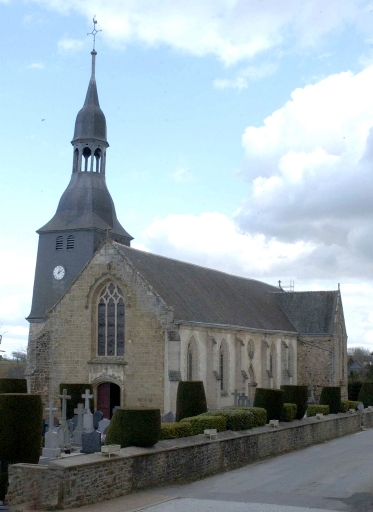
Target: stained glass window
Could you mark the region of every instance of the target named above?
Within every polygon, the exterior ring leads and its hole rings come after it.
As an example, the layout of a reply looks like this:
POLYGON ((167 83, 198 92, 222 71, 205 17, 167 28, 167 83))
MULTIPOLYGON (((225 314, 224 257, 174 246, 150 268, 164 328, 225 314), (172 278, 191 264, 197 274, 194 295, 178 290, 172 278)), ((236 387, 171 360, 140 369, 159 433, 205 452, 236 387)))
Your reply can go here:
POLYGON ((125 307, 123 293, 121 289, 111 282, 107 284, 100 294, 98 305, 97 316, 98 339, 97 352, 99 356, 120 356, 124 355, 125 327, 125 307))

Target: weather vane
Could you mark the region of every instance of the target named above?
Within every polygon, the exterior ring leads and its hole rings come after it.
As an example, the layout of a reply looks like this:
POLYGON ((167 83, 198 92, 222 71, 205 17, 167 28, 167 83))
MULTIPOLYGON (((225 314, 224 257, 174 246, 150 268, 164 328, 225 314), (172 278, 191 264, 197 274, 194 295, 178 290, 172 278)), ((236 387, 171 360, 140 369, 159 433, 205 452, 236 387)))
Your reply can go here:
POLYGON ((91 33, 87 33, 87 35, 93 35, 93 49, 95 52, 95 38, 97 33, 103 30, 99 29, 101 30, 96 30, 96 27, 97 21, 94 15, 93 19, 93 22, 94 26, 92 31, 91 33))

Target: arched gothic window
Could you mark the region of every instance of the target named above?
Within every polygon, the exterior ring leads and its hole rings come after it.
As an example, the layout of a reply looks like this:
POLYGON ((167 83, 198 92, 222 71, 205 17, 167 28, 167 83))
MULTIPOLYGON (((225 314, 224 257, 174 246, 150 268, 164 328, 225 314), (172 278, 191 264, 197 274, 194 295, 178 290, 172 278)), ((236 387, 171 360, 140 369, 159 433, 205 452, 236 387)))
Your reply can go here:
POLYGON ((123 293, 121 289, 111 281, 105 287, 99 296, 97 321, 98 323, 98 348, 97 352, 99 356, 124 356, 125 318, 125 309, 123 293))
POLYGON ((198 358, 197 345, 193 336, 188 344, 187 351, 187 373, 186 377, 188 381, 198 380, 198 358))
POLYGON ((254 342, 250 339, 247 347, 249 359, 252 360, 254 356, 254 342))
POLYGON ((219 366, 220 382, 220 386, 221 390, 224 394, 228 393, 228 381, 229 383, 228 374, 228 350, 227 345, 225 340, 223 340, 220 347, 219 354, 219 366))

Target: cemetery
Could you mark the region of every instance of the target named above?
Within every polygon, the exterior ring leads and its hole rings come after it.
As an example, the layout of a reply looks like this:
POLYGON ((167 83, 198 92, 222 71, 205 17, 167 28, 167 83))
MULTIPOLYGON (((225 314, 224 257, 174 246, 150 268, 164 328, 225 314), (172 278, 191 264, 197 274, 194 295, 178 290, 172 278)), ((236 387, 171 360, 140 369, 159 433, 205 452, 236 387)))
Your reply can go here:
POLYGON ((246 398, 235 390, 232 394, 234 405, 220 410, 208 410, 203 385, 200 381, 179 382, 176 417, 171 413, 161 416, 160 410, 155 408, 117 408, 110 421, 99 411, 91 412, 92 395, 88 387, 80 396, 80 402, 71 407, 72 397, 66 388, 61 390, 60 403, 50 403, 43 409, 40 396, 27 394, 20 379, 13 385, 18 392, 12 394, 12 382, 0 380, 0 390, 7 389, 7 393, 0 393, 0 497, 11 510, 39 509, 46 510, 53 508, 66 509, 99 502, 160 485, 188 482, 240 467, 264 459, 373 427, 373 403, 342 400, 340 387, 323 388, 319 404, 309 404, 307 386, 284 386, 280 389, 257 388, 253 406, 246 405, 246 398))

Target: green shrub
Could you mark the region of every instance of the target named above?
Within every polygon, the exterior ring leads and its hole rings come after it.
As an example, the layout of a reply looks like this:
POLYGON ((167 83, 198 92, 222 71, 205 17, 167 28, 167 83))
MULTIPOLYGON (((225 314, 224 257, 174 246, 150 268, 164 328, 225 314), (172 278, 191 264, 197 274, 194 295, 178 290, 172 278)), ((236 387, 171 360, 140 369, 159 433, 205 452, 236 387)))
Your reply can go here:
POLYGON ((341 400, 340 407, 340 411, 338 412, 344 413, 348 412, 349 408, 349 401, 347 400, 341 400))
POLYGON ((150 447, 157 443, 160 437, 161 429, 161 422, 160 409, 134 408, 117 408, 114 413, 107 432, 105 444, 120 444, 122 448, 129 446, 150 447))
POLYGON ((358 409, 358 405, 363 403, 359 401, 353 401, 349 400, 348 403, 348 408, 351 409, 357 410, 358 409))
POLYGON ((180 381, 178 387, 177 393, 176 414, 176 423, 187 417, 193 417, 208 411, 207 410, 207 405, 205 392, 203 382, 201 381, 180 381))
POLYGON ((364 382, 361 387, 358 398, 358 400, 362 402, 363 403, 365 408, 369 406, 373 405, 373 382, 364 382))
MULTIPOLYGON (((63 393, 63 389, 67 389, 67 395, 71 395, 71 399, 66 401, 66 415, 68 419, 74 418, 74 409, 77 408, 78 403, 86 403, 82 396, 88 388, 91 394, 93 394, 91 384, 76 384, 62 383, 59 388, 61 396, 63 393)), ((90 408, 92 414, 94 411, 94 403, 93 398, 89 400, 90 408)))
POLYGON ((26 379, 19 379, 4 378, 0 379, 0 394, 9 393, 27 393, 27 383, 26 379))
POLYGON ((357 401, 359 396, 360 391, 363 383, 362 381, 349 381, 348 384, 348 399, 352 401, 357 401))
POLYGON ((274 419, 280 420, 284 401, 284 392, 283 390, 268 388, 257 388, 256 390, 254 402, 254 407, 260 407, 266 409, 267 413, 267 421, 274 419))
POLYGON ((254 427, 254 416, 251 412, 246 410, 230 409, 225 409, 204 413, 198 417, 207 416, 222 416, 226 418, 226 429, 234 431, 245 430, 250 429, 254 427))
POLYGON ((286 421, 288 422, 292 421, 296 418, 297 412, 297 406, 296 404, 288 403, 284 403, 281 418, 282 421, 286 421))
POLYGON ((3 471, 1 472, 0 473, 0 500, 3 501, 5 500, 5 496, 7 492, 8 484, 8 472, 3 471))
POLYGON ((177 422, 173 423, 161 423, 161 429, 160 440, 173 439, 191 436, 193 435, 193 432, 191 424, 187 422, 177 422))
POLYGON ((322 405, 329 405, 331 414, 336 414, 340 411, 341 401, 341 388, 336 386, 328 386, 322 388, 319 404, 322 405))
POLYGON ((4 501, 8 483, 8 475, 7 470, 9 464, 22 463, 38 464, 41 451, 43 409, 40 395, 34 395, 23 393, 9 393, 7 394, 0 394, 0 500, 4 501))
POLYGON ((241 411, 240 410, 250 411, 253 415, 254 423, 254 427, 264 426, 267 422, 267 412, 264 408, 258 407, 243 407, 231 406, 233 407, 229 407, 229 409, 241 411))
POLYGON ((302 419, 306 412, 308 403, 308 386, 294 385, 284 385, 280 387, 285 391, 284 399, 284 403, 289 403, 296 404, 297 408, 296 419, 302 419))
POLYGON ((181 423, 187 422, 191 424, 193 435, 203 434, 205 429, 216 429, 219 431, 225 431, 227 422, 225 417, 221 416, 210 416, 203 415, 199 416, 181 419, 181 423))
POLYGON ((315 416, 317 414, 321 413, 325 415, 329 414, 329 405, 309 405, 306 412, 307 417, 315 416))

